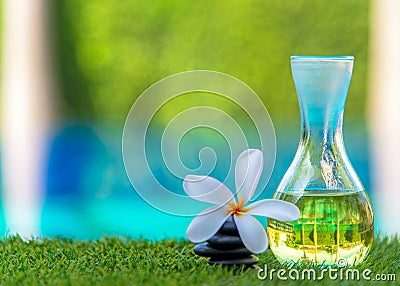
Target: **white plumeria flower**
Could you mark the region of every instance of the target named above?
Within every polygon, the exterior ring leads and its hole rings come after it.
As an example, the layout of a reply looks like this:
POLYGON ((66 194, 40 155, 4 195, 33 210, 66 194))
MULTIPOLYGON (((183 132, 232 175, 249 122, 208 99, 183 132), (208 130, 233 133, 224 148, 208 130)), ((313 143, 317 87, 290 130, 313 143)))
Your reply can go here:
POLYGON ((264 199, 245 206, 254 193, 262 171, 263 165, 263 156, 261 151, 257 149, 248 149, 240 154, 237 160, 235 170, 235 181, 237 193, 237 201, 233 193, 222 183, 212 177, 191 175, 186 176, 183 183, 184 190, 190 197, 199 201, 215 204, 217 205, 203 211, 195 217, 188 227, 186 234, 189 240, 194 243, 198 243, 208 240, 217 232, 227 219, 228 217, 232 215, 242 241, 246 248, 253 253, 263 253, 268 247, 268 240, 265 228, 253 215, 260 216, 264 216, 283 221, 289 221, 298 220, 300 213, 298 207, 291 203, 275 199, 264 199))

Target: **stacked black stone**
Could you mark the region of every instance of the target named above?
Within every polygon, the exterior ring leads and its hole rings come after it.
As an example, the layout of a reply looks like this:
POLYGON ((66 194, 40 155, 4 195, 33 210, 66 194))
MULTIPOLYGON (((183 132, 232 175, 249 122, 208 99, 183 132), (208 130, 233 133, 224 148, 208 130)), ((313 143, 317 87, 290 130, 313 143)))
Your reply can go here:
POLYGON ((211 265, 240 265, 251 266, 258 262, 258 257, 252 254, 244 245, 240 237, 235 223, 231 215, 221 227, 215 235, 210 238, 207 242, 195 246, 194 251, 197 255, 211 258, 207 261, 211 265))

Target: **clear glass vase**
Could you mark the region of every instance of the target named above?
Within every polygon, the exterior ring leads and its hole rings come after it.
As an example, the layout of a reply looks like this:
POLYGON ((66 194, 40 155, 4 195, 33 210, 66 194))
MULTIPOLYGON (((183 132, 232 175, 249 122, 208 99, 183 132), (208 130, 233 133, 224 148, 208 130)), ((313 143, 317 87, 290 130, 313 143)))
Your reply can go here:
POLYGON ((343 143, 342 130, 343 113, 348 89, 352 74, 354 57, 350 56, 318 57, 312 56, 293 56, 291 60, 292 72, 299 100, 302 128, 302 136, 294 159, 283 178, 276 191, 274 198, 291 202, 297 205, 301 212, 301 218, 294 222, 285 222, 268 219, 268 234, 272 251, 279 261, 288 263, 292 262, 311 263, 319 265, 331 265, 345 260, 348 265, 355 265, 359 263, 365 258, 371 247, 374 235, 373 226, 373 215, 369 200, 364 188, 349 160, 343 143))

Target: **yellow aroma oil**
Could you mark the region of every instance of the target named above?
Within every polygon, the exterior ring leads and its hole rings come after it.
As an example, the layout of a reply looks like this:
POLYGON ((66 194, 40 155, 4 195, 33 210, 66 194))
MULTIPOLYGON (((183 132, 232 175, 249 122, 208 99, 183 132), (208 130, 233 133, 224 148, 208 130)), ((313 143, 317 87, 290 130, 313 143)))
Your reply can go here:
POLYGON ((334 264, 340 259, 345 259, 349 265, 358 264, 365 258, 371 247, 374 235, 373 224, 373 214, 364 191, 336 194, 332 192, 327 193, 323 191, 305 191, 306 195, 278 194, 274 197, 276 198, 294 203, 300 208, 301 216, 296 222, 285 222, 269 219, 267 227, 270 247, 274 254, 280 262, 294 262, 330 265, 334 264))

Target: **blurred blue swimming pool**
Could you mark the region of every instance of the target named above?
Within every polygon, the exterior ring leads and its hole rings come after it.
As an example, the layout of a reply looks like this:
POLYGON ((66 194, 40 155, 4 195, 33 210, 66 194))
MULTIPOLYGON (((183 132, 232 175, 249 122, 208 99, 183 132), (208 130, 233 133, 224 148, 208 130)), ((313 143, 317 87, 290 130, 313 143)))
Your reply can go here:
MULTIPOLYGON (((131 185, 125 172, 121 152, 122 127, 114 128, 106 128, 102 126, 78 126, 73 125, 60 128, 51 143, 48 162, 45 200, 42 211, 41 226, 42 236, 55 236, 60 235, 80 239, 97 239, 103 236, 118 236, 122 235, 136 238, 159 239, 185 236, 185 231, 192 218, 170 215, 154 209, 140 198, 131 185)), ((277 154, 275 168, 269 183, 260 198, 270 198, 294 156, 300 136, 300 127, 275 126, 277 138, 277 154)), ((345 126, 344 139, 350 159, 366 188, 370 189, 368 161, 368 138, 366 129, 358 126, 345 126)), ((173 181, 162 171, 155 170, 155 175, 159 178, 161 183, 171 188, 182 189, 182 181, 173 181)), ((4 216, 0 216, 0 231, 6 233, 6 225, 4 221, 4 216)), ((187 154, 197 158, 197 154, 187 154)))

